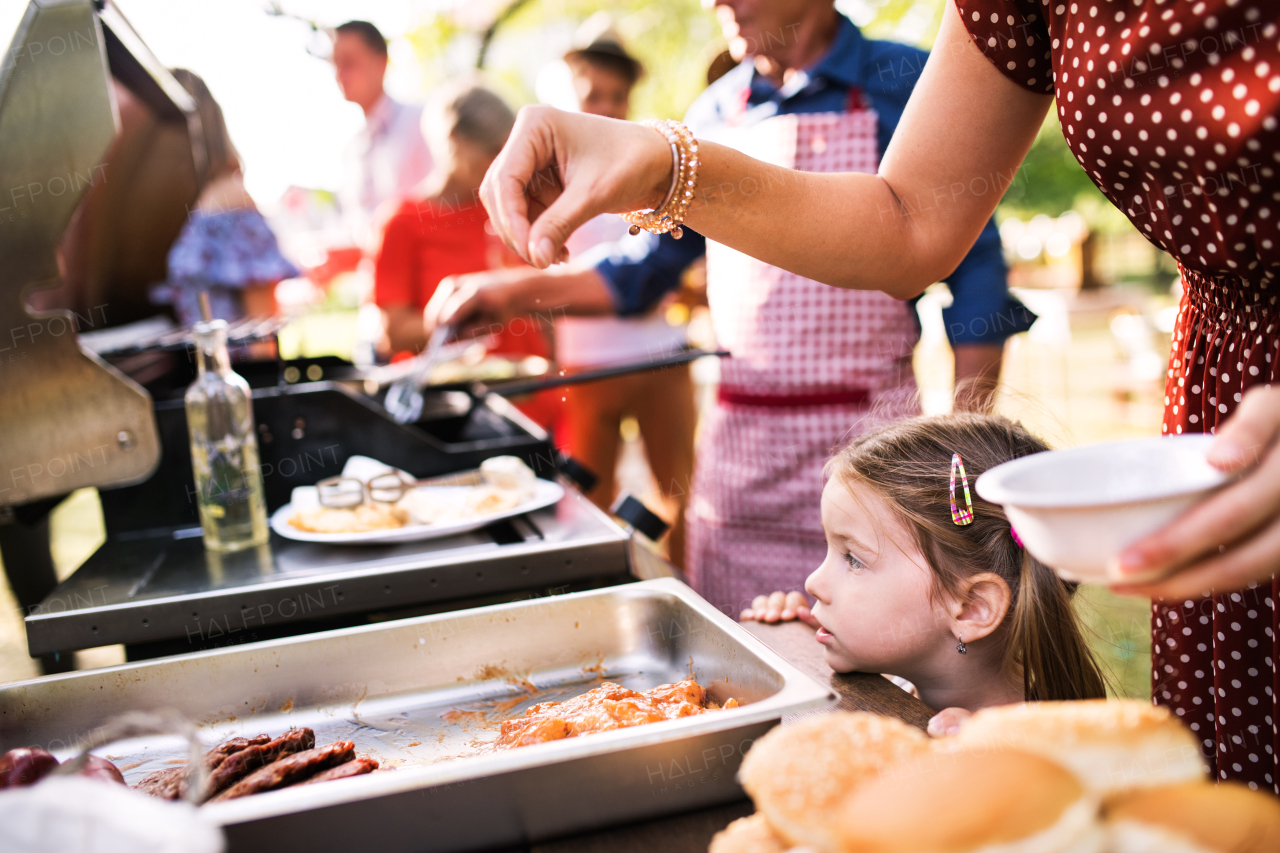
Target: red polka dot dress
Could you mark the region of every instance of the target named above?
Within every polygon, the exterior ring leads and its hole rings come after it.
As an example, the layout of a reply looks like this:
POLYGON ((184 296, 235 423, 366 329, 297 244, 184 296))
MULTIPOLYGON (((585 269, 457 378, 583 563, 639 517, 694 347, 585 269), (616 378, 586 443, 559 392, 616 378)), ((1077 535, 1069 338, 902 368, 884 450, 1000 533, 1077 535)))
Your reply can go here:
MULTIPOLYGON (((1167 376, 1163 431, 1169 434, 1211 432, 1231 413, 1248 387, 1275 382, 1280 358, 1280 179, 1280 122, 1280 3, 1244 0, 956 0, 959 12, 975 43, 1006 76, 1025 88, 1054 96, 1063 133, 1076 159, 1099 187, 1151 242, 1170 253, 1179 263, 1184 286, 1167 376)), ((1153 699, 1172 708, 1200 738, 1215 777, 1239 779, 1253 788, 1280 793, 1277 680, 1277 580, 1211 599, 1153 603, 1153 699)))

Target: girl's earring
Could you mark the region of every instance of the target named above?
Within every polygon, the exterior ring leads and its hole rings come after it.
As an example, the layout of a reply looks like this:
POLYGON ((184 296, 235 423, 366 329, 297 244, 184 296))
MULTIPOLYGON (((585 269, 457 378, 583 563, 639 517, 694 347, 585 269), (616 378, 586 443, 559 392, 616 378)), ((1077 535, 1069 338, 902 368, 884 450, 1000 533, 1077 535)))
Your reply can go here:
POLYGON ((963 655, 967 654, 967 644, 963 640, 959 640, 956 650, 959 654, 963 655))

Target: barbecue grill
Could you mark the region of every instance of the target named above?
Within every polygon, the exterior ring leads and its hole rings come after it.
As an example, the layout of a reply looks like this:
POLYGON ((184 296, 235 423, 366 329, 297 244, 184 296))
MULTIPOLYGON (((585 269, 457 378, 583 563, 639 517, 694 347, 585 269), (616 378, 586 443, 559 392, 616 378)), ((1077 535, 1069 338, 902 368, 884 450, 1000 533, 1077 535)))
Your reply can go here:
MULTIPOLYGON (((194 102, 149 52, 113 3, 33 0, 10 48, 0 89, 0 175, 8 186, 34 186, 68 170, 112 179, 64 192, 17 225, 0 227, 0 255, 13 260, 0 279, 0 323, 26 330, 17 367, 0 366, 0 472, 0 522, 39 516, 74 489, 94 485, 101 490, 107 541, 73 576, 27 610, 28 645, 33 657, 123 643, 131 660, 365 623, 373 619, 634 580, 636 559, 629 532, 570 488, 560 504, 463 535, 430 542, 338 548, 272 538, 267 546, 231 555, 205 552, 200 535, 181 392, 195 375, 188 334, 172 327, 120 336, 91 353, 70 334, 55 334, 88 311, 83 293, 134 292, 145 278, 162 279, 164 257, 187 209, 133 190, 128 169, 115 155, 130 149, 138 121, 121 122, 117 102, 146 111, 148 133, 183 141, 175 192, 190 205, 198 195, 206 155, 194 102), (57 293, 72 310, 29 315, 21 294, 34 288, 57 293), (111 231, 121 198, 131 203, 127 215, 154 223, 146 234, 111 231), (115 251, 86 252, 82 243, 121 240, 115 251), (145 262, 122 267, 119 256, 143 257, 145 262), (76 52, 53 50, 69 37, 76 52)), ((231 342, 237 369, 254 386, 254 409, 269 513, 288 502, 292 488, 338 474, 350 455, 368 455, 423 478, 472 469, 493 455, 518 455, 543 479, 574 473, 543 432, 493 388, 471 383, 432 389, 417 423, 398 425, 380 405, 375 374, 335 358, 279 361, 271 322, 238 328, 231 342)), ((507 394, 686 362, 705 353, 684 351, 590 375, 517 382, 507 394)), ((11 575, 39 562, 52 574, 46 541, 14 543, 16 524, 0 540, 11 575)))

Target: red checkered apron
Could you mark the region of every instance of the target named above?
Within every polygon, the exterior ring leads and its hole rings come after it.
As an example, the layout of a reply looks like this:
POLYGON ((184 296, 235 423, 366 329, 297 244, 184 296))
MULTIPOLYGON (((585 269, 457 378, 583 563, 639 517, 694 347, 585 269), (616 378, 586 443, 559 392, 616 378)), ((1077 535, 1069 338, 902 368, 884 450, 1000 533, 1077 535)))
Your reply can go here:
MULTIPOLYGON (((919 333, 911 305, 882 293, 841 289, 808 280, 708 240, 708 296, 716 339, 732 356, 722 360, 719 398, 701 426, 688 521, 687 570, 691 584, 714 605, 735 617, 758 593, 802 588, 805 579, 824 559, 826 548, 819 517, 824 465, 834 450, 872 425, 918 412, 911 358, 919 333)), ((878 162, 876 114, 859 105, 849 112, 774 116, 748 128, 732 128, 708 137, 771 163, 810 172, 875 172, 878 162)), ((735 190, 742 193, 768 192, 756 179, 747 175, 735 190)))

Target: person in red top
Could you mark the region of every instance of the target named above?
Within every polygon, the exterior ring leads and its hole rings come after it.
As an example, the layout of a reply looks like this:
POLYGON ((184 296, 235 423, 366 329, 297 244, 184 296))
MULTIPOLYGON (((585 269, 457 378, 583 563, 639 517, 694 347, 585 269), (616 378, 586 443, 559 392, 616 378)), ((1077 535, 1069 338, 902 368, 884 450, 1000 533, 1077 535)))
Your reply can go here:
MULTIPOLYGON (((392 356, 422 351, 428 337, 423 324, 423 311, 443 278, 523 263, 495 237, 477 193, 485 172, 508 137, 515 115, 497 94, 473 84, 459 84, 444 90, 424 112, 422 129, 433 156, 435 167, 411 198, 400 201, 385 218, 375 262, 374 300, 382 312, 387 343, 392 356)), ((536 322, 522 318, 508 324, 485 341, 490 352, 510 356, 549 356, 549 347, 536 322)), ((523 411, 545 427, 554 420, 553 405, 544 395, 521 405, 523 411)))
MULTIPOLYGON (((1280 305, 1280 6, 1255 0, 951 0, 929 59, 876 174, 806 174, 787 171, 707 140, 699 140, 697 193, 685 222, 700 234, 758 259, 827 284, 911 297, 955 267, 990 216, 1051 109, 1055 108, 1068 146, 1095 183, 1151 242, 1177 259, 1185 286, 1167 374, 1164 433, 1215 432, 1209 463, 1242 477, 1165 528, 1129 546, 1112 567, 1114 582, 1127 592, 1153 595, 1153 700, 1170 707, 1199 738, 1214 776, 1280 794, 1280 608, 1280 305), (1154 570, 1165 579, 1138 586, 1137 579, 1154 570)), ((525 109, 481 191, 503 241, 540 269, 564 257, 563 242, 578 225, 600 212, 653 208, 668 195, 673 160, 667 140, 650 129, 539 107, 525 109), (559 183, 529 181, 554 164, 559 183)), ((715 0, 750 18, 765 0, 715 0)), ((809 84, 799 72, 788 85, 809 84)))

